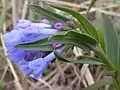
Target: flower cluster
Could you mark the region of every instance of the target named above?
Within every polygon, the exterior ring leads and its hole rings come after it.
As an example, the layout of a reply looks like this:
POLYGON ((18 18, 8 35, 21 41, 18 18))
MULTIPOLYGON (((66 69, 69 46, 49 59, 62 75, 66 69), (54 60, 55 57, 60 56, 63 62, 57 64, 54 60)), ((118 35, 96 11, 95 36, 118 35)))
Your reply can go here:
MULTIPOLYGON (((11 32, 8 32, 3 35, 3 40, 4 38, 6 49, 7 47, 7 52, 10 53, 9 58, 13 63, 18 64, 20 65, 20 69, 24 71, 27 76, 31 76, 29 75, 33 74, 35 78, 39 78, 47 67, 50 62, 55 59, 55 56, 53 52, 52 52, 47 55, 48 54, 44 51, 34 50, 26 50, 15 48, 14 46, 21 43, 34 41, 42 39, 52 34, 54 34, 60 30, 61 27, 62 29, 62 24, 60 23, 56 23, 53 28, 50 27, 52 26, 47 24, 48 22, 47 20, 43 20, 39 23, 32 23, 31 21, 27 20, 21 19, 16 25, 11 32)), ((59 50, 58 48, 62 45, 58 44, 53 44, 53 48, 55 49, 57 48, 59 52, 59 50)))

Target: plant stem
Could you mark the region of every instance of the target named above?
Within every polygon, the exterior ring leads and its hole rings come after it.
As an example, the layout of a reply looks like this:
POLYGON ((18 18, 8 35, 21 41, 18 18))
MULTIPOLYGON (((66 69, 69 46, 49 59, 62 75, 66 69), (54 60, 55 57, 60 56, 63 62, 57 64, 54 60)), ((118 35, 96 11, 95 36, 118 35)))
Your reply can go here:
POLYGON ((113 76, 113 80, 116 88, 116 90, 120 90, 120 80, 118 72, 115 72, 113 76))
POLYGON ((102 61, 110 71, 116 71, 117 69, 112 63, 106 55, 100 48, 101 47, 96 47, 95 49, 94 47, 92 48, 95 53, 99 56, 102 61))
POLYGON ((104 52, 101 51, 99 47, 95 48, 93 48, 94 52, 98 54, 96 55, 100 55, 99 56, 104 63, 105 63, 107 68, 111 71, 114 72, 112 78, 113 76, 114 85, 115 83, 116 90, 120 90, 120 78, 119 74, 120 76, 118 69, 114 66, 116 65, 113 65, 111 61, 109 59, 104 52))

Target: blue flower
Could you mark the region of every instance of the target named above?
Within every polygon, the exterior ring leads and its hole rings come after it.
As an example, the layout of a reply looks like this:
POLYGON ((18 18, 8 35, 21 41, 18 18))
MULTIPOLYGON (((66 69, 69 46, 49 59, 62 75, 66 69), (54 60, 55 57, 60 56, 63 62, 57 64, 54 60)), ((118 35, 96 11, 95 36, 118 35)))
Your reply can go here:
MULTIPOLYGON (((52 52, 43 58, 39 58, 35 60, 28 63, 28 66, 29 68, 34 70, 34 73, 33 71, 34 74, 35 79, 36 78, 40 78, 38 77, 42 76, 42 74, 45 70, 51 61, 55 59, 55 56, 53 52, 52 52)), ((61 49, 56 50, 59 52, 61 52, 61 49)))
MULTIPOLYGON (((43 51, 35 50, 28 50, 18 49, 14 47, 15 45, 20 44, 26 42, 36 41, 37 40, 42 39, 50 35, 54 34, 60 30, 53 28, 50 27, 52 26, 45 23, 48 21, 44 20, 42 22, 38 23, 32 23, 31 21, 27 20, 21 19, 16 25, 11 32, 8 32, 3 35, 3 40, 4 38, 6 49, 7 47, 7 52, 10 53, 9 58, 13 63, 21 65, 20 66, 20 70, 23 70, 27 76, 31 76, 29 75, 34 74, 35 79, 36 78, 40 77, 51 61, 55 59, 55 56, 53 52, 51 52, 51 53, 47 55, 47 52, 43 51)), ((53 44, 53 48, 55 49, 57 49, 62 46, 59 44, 53 44)))
POLYGON ((13 31, 6 33, 3 35, 3 39, 5 40, 5 45, 7 49, 8 52, 10 52, 14 51, 15 48, 14 47, 15 45, 21 42, 21 37, 22 37, 21 33, 17 30, 13 30, 13 31))

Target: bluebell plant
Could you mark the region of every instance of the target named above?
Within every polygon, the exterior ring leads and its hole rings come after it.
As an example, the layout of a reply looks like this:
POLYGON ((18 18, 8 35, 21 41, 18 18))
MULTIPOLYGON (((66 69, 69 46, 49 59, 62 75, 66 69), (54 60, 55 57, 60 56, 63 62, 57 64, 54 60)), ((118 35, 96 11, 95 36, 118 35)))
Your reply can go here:
POLYGON ((55 56, 62 61, 80 64, 91 64, 100 65, 106 69, 111 73, 111 74, 110 78, 106 78, 90 86, 91 88, 85 90, 95 90, 100 87, 107 84, 114 84, 116 88, 116 90, 120 90, 120 60, 119 56, 120 48, 119 36, 115 29, 114 29, 113 25, 109 19, 106 15, 102 14, 104 26, 104 31, 100 31, 87 20, 84 16, 79 13, 67 8, 53 5, 49 5, 54 8, 65 12, 71 15, 75 18, 75 20, 69 19, 43 8, 36 5, 29 5, 29 8, 41 14, 41 11, 45 13, 42 13, 48 17, 51 17, 52 21, 54 18, 56 22, 58 20, 67 24, 67 22, 74 22, 75 26, 74 25, 70 25, 70 29, 65 29, 62 23, 57 23, 50 25, 49 26, 49 21, 45 19, 41 21, 38 23, 34 23, 28 20, 21 19, 16 25, 11 32, 8 32, 3 35, 4 41, 5 41, 5 45, 7 49, 7 53, 10 53, 9 58, 13 63, 18 64, 19 64, 21 70, 23 70, 27 76, 34 75, 34 78, 40 78, 47 67, 51 61, 55 59, 55 56), (83 49, 83 50, 87 50, 88 52, 92 51, 94 52, 96 57, 84 57, 86 58, 80 60, 76 59, 77 60, 72 60, 63 56, 60 54, 62 50, 61 49, 63 45, 63 44, 68 48, 70 44, 71 45, 70 47, 73 51, 73 47, 76 46, 83 49), (33 48, 33 46, 35 47, 33 43, 38 42, 36 43, 42 46, 42 44, 38 41, 45 39, 48 38, 48 41, 45 41, 45 43, 50 41, 50 45, 52 46, 52 50, 54 49, 57 51, 53 52, 54 51, 48 52, 43 50, 41 51, 33 48), (66 30, 64 34, 57 34, 55 33, 59 32, 62 28, 66 30), (30 50, 26 49, 30 44, 32 49, 30 50), (16 45, 23 47, 24 48, 15 48, 16 45), (106 82, 107 80, 109 81, 110 79, 110 83, 106 82), (98 85, 98 87, 95 86, 98 85), (51 36, 50 38, 48 37, 51 36), (110 41, 113 40, 112 42, 110 41), (27 41, 27 46, 26 44, 27 41))
POLYGON ((3 35, 5 41, 5 45, 7 49, 7 52, 10 53, 9 57, 11 61, 12 61, 16 64, 17 62, 20 66, 20 69, 24 71, 28 77, 29 77, 32 73, 36 79, 42 76, 42 74, 47 67, 51 61, 55 59, 55 57, 62 61, 67 62, 81 64, 88 64, 99 65, 106 69, 106 70, 111 73, 110 78, 104 78, 87 88, 91 88, 85 90, 95 90, 104 85, 109 84, 114 84, 116 90, 120 90, 120 60, 119 55, 120 49, 120 45, 118 32, 114 29, 113 25, 107 16, 103 14, 102 15, 104 26, 104 30, 102 30, 102 31, 98 29, 82 15, 81 14, 70 9, 69 8, 53 5, 49 5, 54 8, 65 12, 74 17, 72 18, 74 19, 69 19, 63 16, 36 5, 31 5, 27 6, 32 10, 35 11, 41 15, 42 14, 46 15, 47 18, 51 18, 51 20, 60 21, 64 23, 64 27, 62 23, 57 23, 50 25, 49 26, 49 21, 45 19, 41 21, 39 22, 41 23, 32 23, 31 21, 27 20, 19 20, 19 21, 13 29, 12 31, 7 33, 3 35), (71 57, 69 58, 63 56, 67 54, 66 53, 68 48, 70 48, 72 52, 74 46, 76 46, 83 49, 84 50, 89 52, 92 51, 95 53, 95 57, 86 57, 86 56, 82 59, 71 60, 71 57), (49 43, 52 47, 51 51, 49 53, 44 50, 36 50, 42 46, 44 46, 43 43, 49 43), (63 45, 66 47, 63 47, 66 51, 64 49, 64 55, 62 55, 61 50, 63 45), (56 33, 60 31, 60 30, 64 30, 63 33, 56 33), (35 49, 35 42, 37 46, 39 44, 38 48, 35 49), (16 44, 20 48, 15 48, 16 44), (28 51, 28 47, 32 48, 31 50, 29 49, 28 51), (43 41, 45 37, 45 40, 48 39, 47 41, 43 41), (56 51, 52 51, 54 49, 56 49, 56 51), (71 23, 68 22, 72 22, 72 26, 71 23), (42 11, 43 13, 40 12, 42 11), (65 27, 68 26, 67 28, 65 27), (113 40, 112 42, 110 41, 113 40), (27 44, 25 43, 28 42, 27 44))
MULTIPOLYGON (((34 50, 26 50, 13 47, 15 46, 15 45, 27 42, 31 42, 42 39, 46 37, 54 34, 58 32, 63 25, 61 24, 63 23, 56 23, 53 25, 48 25, 49 21, 45 19, 38 23, 34 23, 28 20, 22 19, 15 25, 15 26, 11 32, 8 32, 3 35, 3 38, 5 42, 5 45, 7 49, 7 53, 10 53, 9 58, 14 64, 19 64, 20 68, 20 70, 24 71, 27 76, 34 75, 34 78, 39 78, 45 70, 51 61, 55 59, 55 56, 53 52, 49 53, 49 55, 46 51, 34 50)), ((57 49, 55 50, 60 51, 61 44, 53 43, 52 45, 53 49, 57 49)))

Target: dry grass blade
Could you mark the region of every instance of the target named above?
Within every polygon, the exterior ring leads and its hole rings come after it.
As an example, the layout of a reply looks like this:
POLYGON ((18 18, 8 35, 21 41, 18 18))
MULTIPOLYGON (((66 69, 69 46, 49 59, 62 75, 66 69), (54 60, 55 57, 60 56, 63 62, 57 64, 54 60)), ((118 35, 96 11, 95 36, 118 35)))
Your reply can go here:
POLYGON ((72 80, 74 81, 70 81, 72 82, 66 87, 72 87, 74 83, 75 85, 76 81, 77 83, 78 77, 76 77, 72 80))
MULTIPOLYGON (((82 81, 83 82, 85 83, 82 83, 86 86, 85 82, 84 81, 84 79, 82 79, 85 75, 86 82, 87 80, 88 85, 90 85, 94 83, 94 80, 91 73, 90 72, 88 66, 90 65, 86 64, 83 64, 81 71, 80 70, 81 76, 80 74, 82 81)), ((73 51, 75 54, 77 58, 79 55, 79 54, 82 55, 81 51, 82 53, 82 49, 75 47, 73 51)))
POLYGON ((64 5, 76 8, 84 8, 86 9, 89 8, 84 5, 90 3, 90 1, 86 1, 79 5, 79 4, 72 3, 64 1, 51 0, 42 0, 42 1, 50 3, 54 3, 64 5))
POLYGON ((2 4, 3 8, 0 16, 0 28, 1 32, 3 28, 3 25, 6 15, 7 8, 6 5, 7 0, 2 0, 2 4))
MULTIPOLYGON (((45 77, 44 76, 43 80, 48 82, 49 85, 52 85, 56 80, 57 79, 60 77, 60 73, 56 72, 58 71, 56 68, 55 70, 45 77)), ((62 66, 63 69, 62 70, 64 71, 70 67, 72 65, 69 64, 65 65, 63 68, 62 66)), ((41 82, 37 82, 36 84, 36 88, 38 86, 42 86, 42 83, 41 82)), ((44 88, 44 85, 43 86, 44 88)))
POLYGON ((14 27, 17 21, 17 19, 16 15, 17 17, 16 12, 16 0, 12 0, 12 20, 14 27))
POLYGON ((86 69, 86 71, 85 77, 88 84, 89 85, 91 85, 95 83, 92 75, 90 71, 88 67, 89 66, 85 67, 88 68, 88 69, 86 69))
POLYGON ((63 71, 60 63, 57 59, 56 62, 57 63, 55 63, 58 70, 59 73, 60 71, 61 77, 63 82, 65 82, 65 78, 64 71, 63 71))
POLYGON ((22 11, 23 9, 22 13, 22 17, 20 18, 24 19, 26 15, 27 11, 28 0, 24 0, 24 5, 22 11))
MULTIPOLYGON (((96 12, 104 13, 108 15, 120 17, 120 14, 118 13, 105 10, 106 9, 114 8, 118 8, 120 6, 117 4, 110 4, 107 6, 98 8, 92 7, 89 12, 89 13, 96 12)), ((75 8, 81 8, 88 9, 88 5, 85 4, 90 4, 90 1, 86 1, 80 4, 81 5, 72 3, 69 2, 61 1, 58 2, 57 0, 50 0, 52 1, 48 0, 42 0, 50 3, 54 3, 68 6, 75 8)), ((87 11, 86 10, 79 13, 83 14, 86 14, 87 11)))
POLYGON ((0 84, 2 82, 5 76, 8 69, 8 65, 7 65, 4 70, 2 77, 0 79, 0 84))
MULTIPOLYGON (((42 79, 38 79, 38 81, 42 83, 46 86, 49 87, 50 90, 54 90, 53 89, 50 84, 45 81, 42 79)), ((31 77, 35 78, 32 76, 31 76, 31 77)))
MULTIPOLYGON (((48 82, 49 84, 53 84, 54 82, 55 81, 59 78, 61 74, 59 73, 61 72, 56 72, 56 74, 51 78, 50 79, 48 82)), ((70 65, 68 64, 64 66, 62 70, 64 71, 68 68, 69 68, 70 65)))

